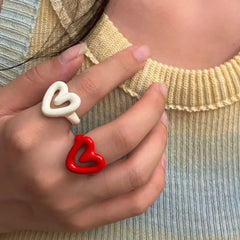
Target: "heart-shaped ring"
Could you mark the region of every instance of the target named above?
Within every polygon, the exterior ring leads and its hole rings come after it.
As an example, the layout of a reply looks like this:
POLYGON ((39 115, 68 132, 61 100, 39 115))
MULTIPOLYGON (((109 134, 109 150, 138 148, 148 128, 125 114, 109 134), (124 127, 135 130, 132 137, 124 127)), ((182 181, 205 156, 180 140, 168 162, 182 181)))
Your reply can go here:
POLYGON ((50 117, 64 117, 68 119, 73 125, 76 125, 80 123, 80 119, 79 118, 75 112, 79 107, 81 103, 81 100, 79 96, 73 93, 69 93, 67 84, 63 82, 59 81, 58 81, 54 83, 48 88, 48 89, 45 94, 42 103, 42 113, 47 116, 50 117), (69 102, 70 103, 66 106, 57 108, 52 108, 51 105, 52 101, 55 106, 59 106, 69 102), (58 94, 55 98, 53 101, 53 99, 54 95, 58 92, 58 94))
POLYGON ((95 152, 94 147, 94 141, 89 137, 88 137, 81 134, 75 137, 74 144, 68 154, 66 162, 66 166, 68 170, 74 173, 83 174, 91 174, 100 172, 105 166, 105 161, 103 157, 95 152), (81 147, 85 147, 85 150, 83 154, 79 157, 78 162, 81 163, 91 163, 89 162, 95 163, 93 164, 95 165, 86 167, 87 166, 80 166, 76 165, 75 161, 75 157, 76 157, 78 151, 81 147))

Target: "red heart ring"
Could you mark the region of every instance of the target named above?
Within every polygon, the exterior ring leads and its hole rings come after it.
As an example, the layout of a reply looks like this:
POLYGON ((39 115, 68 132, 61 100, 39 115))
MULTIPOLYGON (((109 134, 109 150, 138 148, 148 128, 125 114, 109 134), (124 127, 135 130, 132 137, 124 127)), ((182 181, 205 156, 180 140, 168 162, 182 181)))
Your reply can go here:
POLYGON ((82 135, 77 135, 74 140, 74 144, 68 154, 66 162, 66 166, 71 172, 81 174, 91 174, 100 172, 105 166, 105 162, 104 158, 100 155, 94 152, 94 141, 89 137, 82 135), (87 167, 81 166, 77 166, 75 162, 75 157, 78 151, 81 147, 85 147, 86 149, 83 154, 79 157, 79 162, 82 163, 94 162, 95 163, 93 166, 87 167))

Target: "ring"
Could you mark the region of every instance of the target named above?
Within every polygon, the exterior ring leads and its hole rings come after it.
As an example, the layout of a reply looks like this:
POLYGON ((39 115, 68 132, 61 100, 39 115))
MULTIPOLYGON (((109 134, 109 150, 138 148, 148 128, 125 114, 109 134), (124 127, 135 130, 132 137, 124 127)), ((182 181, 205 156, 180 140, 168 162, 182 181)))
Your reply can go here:
POLYGON ((68 154, 66 161, 66 166, 68 170, 74 173, 83 174, 91 174, 100 172, 105 166, 105 161, 103 157, 95 152, 94 149, 94 141, 89 137, 82 135, 77 135, 74 140, 74 144, 68 154), (79 166, 75 163, 75 159, 78 151, 81 147, 84 147, 85 149, 84 153, 78 159, 79 163, 94 163, 94 165, 92 166, 79 166))
POLYGON ((60 81, 56 81, 58 82, 53 83, 48 89, 45 94, 42 103, 42 107, 41 109, 43 114, 49 117, 64 117, 68 119, 71 123, 71 124, 76 125, 80 123, 80 119, 79 118, 75 112, 79 107, 81 103, 81 100, 79 96, 74 93, 70 93, 68 90, 68 87, 66 83, 60 81), (66 106, 55 108, 50 107, 52 102, 55 106, 60 106, 64 104, 68 103, 70 103, 66 106), (57 96, 54 99, 54 95, 58 92, 57 96))

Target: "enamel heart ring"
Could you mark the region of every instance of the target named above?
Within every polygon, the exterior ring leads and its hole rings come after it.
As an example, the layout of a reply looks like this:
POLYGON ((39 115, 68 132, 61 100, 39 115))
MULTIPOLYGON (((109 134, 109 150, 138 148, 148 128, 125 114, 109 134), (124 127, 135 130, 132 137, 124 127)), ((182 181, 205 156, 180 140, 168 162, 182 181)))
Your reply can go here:
MULTIPOLYGON (((57 81, 50 86, 44 96, 42 103, 42 112, 45 116, 52 117, 64 117, 68 119, 73 125, 79 124, 80 120, 78 116, 75 111, 80 107, 81 101, 80 97, 74 93, 70 93, 68 90, 68 87, 66 83, 59 81, 57 81)), ((74 173, 81 174, 91 174, 100 172, 105 166, 105 161, 103 157, 94 151, 94 141, 89 137, 82 135, 77 135, 75 138, 74 143, 68 154, 66 161, 66 166, 68 170, 74 173), (77 164, 75 159, 80 149, 84 149, 84 151, 79 158, 77 164)))
POLYGON ((64 117, 68 119, 71 123, 71 124, 76 125, 80 123, 80 119, 79 118, 75 112, 79 107, 81 103, 81 100, 79 96, 74 93, 69 93, 67 84, 63 82, 59 81, 57 81, 50 86, 44 96, 42 103, 42 113, 45 115, 49 117, 64 117), (54 107, 50 106, 54 104, 54 107), (55 98, 53 97, 57 94, 55 98))
POLYGON ((83 174, 91 174, 100 172, 105 166, 105 161, 103 157, 95 152, 94 149, 94 142, 90 137, 80 134, 75 137, 74 144, 68 154, 66 162, 66 166, 68 170, 74 173, 83 174), (78 159, 78 164, 76 164, 75 158, 76 158, 78 151, 83 147, 85 150, 78 159))

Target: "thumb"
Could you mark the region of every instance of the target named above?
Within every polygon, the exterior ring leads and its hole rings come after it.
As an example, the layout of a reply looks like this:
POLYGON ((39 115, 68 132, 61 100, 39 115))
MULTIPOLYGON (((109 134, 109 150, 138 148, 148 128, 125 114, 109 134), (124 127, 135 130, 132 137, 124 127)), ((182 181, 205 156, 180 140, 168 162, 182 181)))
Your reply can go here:
POLYGON ((66 82, 70 80, 75 75, 79 68, 83 60, 83 55, 86 51, 87 47, 85 43, 81 43, 70 48, 57 57, 52 58, 52 59, 41 64, 36 66, 20 76, 12 82, 6 86, 0 89, 0 113, 9 114, 21 110, 25 109, 34 105, 40 102, 45 92, 52 83, 56 81, 62 81, 66 82))

